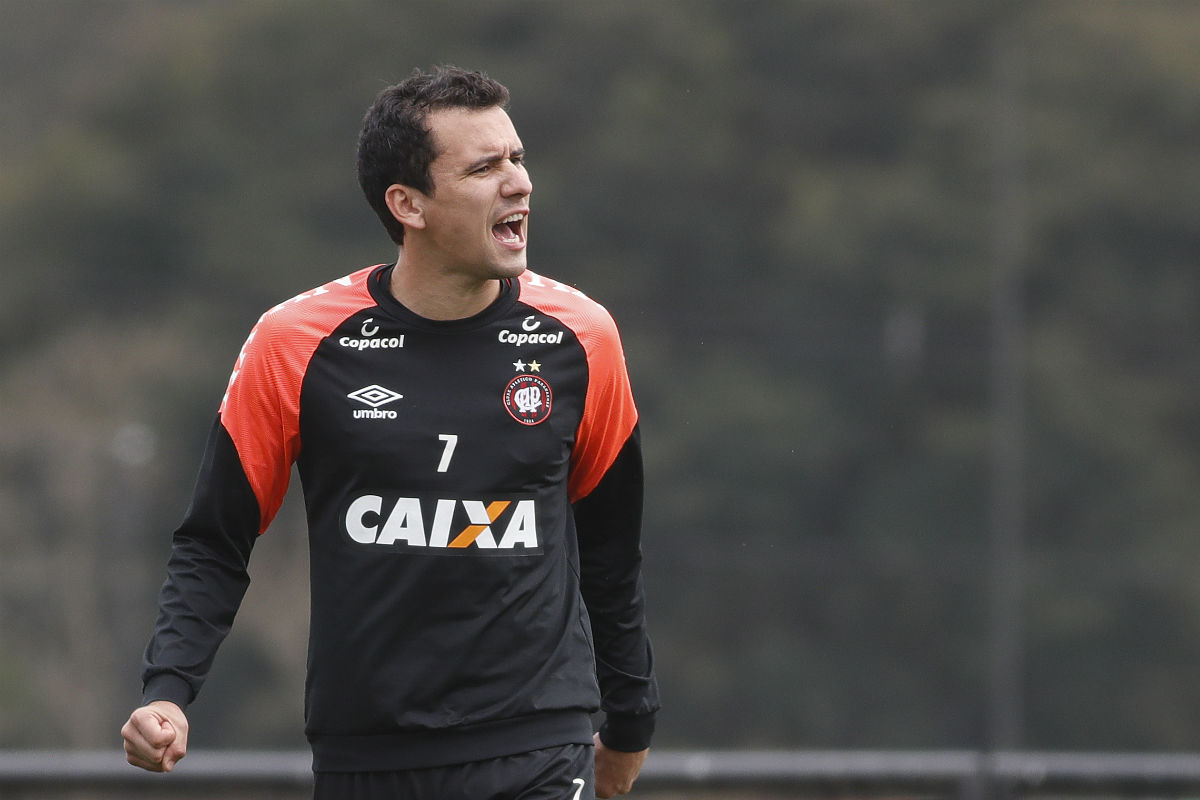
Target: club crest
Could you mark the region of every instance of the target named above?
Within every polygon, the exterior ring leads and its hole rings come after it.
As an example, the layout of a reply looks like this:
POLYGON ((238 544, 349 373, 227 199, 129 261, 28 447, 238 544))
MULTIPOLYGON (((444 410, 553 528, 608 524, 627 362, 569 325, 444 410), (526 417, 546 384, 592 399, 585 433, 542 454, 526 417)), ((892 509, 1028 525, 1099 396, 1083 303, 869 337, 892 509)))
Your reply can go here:
POLYGON ((509 414, 517 421, 525 425, 536 425, 548 419, 552 404, 552 390, 548 383, 538 375, 522 374, 509 381, 503 393, 503 402, 509 414))

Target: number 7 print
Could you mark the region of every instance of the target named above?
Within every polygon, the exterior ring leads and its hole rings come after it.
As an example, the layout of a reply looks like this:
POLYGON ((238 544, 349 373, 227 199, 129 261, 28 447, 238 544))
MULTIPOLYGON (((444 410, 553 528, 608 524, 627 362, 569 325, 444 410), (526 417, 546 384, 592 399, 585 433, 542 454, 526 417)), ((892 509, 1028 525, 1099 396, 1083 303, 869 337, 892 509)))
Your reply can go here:
POLYGON ((444 473, 448 471, 449 465, 459 437, 455 434, 439 434, 438 439, 446 444, 442 454, 441 459, 437 468, 437 472, 444 473))

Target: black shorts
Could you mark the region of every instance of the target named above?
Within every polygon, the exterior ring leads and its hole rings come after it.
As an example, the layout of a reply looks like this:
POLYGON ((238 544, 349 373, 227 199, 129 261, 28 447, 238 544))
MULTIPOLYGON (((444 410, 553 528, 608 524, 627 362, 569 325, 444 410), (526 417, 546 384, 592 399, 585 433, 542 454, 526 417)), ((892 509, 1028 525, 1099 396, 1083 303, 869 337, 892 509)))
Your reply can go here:
POLYGON ((572 744, 492 759, 442 767, 383 772, 315 772, 314 800, 595 800, 594 777, 594 748, 590 745, 572 744))

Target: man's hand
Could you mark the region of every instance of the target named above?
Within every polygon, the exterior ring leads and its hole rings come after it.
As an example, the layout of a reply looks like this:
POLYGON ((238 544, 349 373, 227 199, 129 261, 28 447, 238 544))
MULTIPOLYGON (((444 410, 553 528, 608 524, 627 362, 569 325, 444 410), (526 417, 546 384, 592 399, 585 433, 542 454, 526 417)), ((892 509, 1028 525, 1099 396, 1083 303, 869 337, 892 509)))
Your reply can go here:
POLYGON ((184 713, 175 703, 159 700, 134 710, 130 717, 121 730, 127 761, 131 764, 153 772, 170 772, 178 761, 184 757, 187 749, 188 723, 184 713))
POLYGON ((648 750, 633 752, 624 752, 610 749, 603 745, 598 734, 594 734, 595 752, 595 786, 597 798, 607 799, 619 794, 624 795, 630 791, 647 757, 648 750))

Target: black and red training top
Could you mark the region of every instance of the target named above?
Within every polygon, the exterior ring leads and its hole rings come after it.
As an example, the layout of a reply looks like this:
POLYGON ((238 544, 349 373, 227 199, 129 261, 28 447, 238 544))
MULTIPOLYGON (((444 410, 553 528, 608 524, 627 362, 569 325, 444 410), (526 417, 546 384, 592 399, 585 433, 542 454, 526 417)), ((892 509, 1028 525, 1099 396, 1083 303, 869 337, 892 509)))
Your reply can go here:
POLYGON ((633 751, 648 747, 659 702, 644 619, 640 543, 642 472, 638 420, 616 327, 606 310, 576 290, 529 272, 502 284, 499 299, 475 317, 442 323, 420 318, 398 303, 388 291, 391 266, 370 267, 287 301, 264 314, 243 346, 209 439, 192 503, 175 536, 156 627, 144 659, 144 700, 169 699, 185 707, 194 701, 249 583, 247 565, 251 550, 282 504, 294 463, 301 479, 308 521, 311 571, 311 623, 305 717, 316 771, 394 770, 460 763, 567 743, 591 743, 591 711, 607 712, 600 736, 612 748, 633 751))

